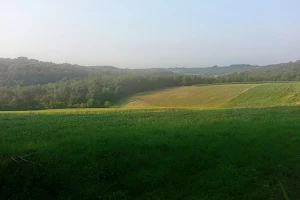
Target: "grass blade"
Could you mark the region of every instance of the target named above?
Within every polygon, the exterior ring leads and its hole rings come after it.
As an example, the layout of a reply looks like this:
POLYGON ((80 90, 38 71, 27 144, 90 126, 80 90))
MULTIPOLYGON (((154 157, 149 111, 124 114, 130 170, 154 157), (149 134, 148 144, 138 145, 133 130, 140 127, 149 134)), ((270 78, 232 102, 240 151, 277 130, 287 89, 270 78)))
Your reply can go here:
POLYGON ((289 200, 287 193, 282 184, 280 180, 278 180, 279 182, 280 187, 284 196, 286 200, 289 200))

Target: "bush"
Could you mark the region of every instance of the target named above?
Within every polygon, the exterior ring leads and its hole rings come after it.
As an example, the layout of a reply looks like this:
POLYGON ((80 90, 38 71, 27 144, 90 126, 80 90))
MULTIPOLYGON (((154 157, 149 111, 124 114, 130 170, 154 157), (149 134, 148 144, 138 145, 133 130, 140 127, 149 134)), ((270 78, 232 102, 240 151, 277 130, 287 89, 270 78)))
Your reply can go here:
POLYGON ((105 107, 107 108, 111 106, 113 104, 109 101, 105 101, 104 106, 105 107))

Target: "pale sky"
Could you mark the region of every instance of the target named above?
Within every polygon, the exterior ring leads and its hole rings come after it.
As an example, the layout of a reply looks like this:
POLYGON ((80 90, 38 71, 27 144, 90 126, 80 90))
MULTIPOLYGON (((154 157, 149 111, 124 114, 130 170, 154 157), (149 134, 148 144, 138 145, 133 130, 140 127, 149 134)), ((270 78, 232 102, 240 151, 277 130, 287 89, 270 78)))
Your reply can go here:
POLYGON ((180 67, 209 67, 215 65, 221 66, 240 63, 260 65, 300 60, 300 0, 294 0, 155 0, 35 0, 0 0, 0 57, 14 58, 20 56, 58 63, 67 63, 86 65, 111 65, 122 68, 180 67))

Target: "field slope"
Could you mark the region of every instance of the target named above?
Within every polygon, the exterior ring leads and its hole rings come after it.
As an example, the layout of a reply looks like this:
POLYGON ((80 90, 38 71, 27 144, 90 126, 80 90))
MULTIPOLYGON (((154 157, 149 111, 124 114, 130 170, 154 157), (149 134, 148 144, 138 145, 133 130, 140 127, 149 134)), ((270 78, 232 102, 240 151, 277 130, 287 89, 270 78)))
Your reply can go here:
POLYGON ((227 102, 250 89, 254 87, 258 86, 258 84, 231 84, 229 85, 216 85, 194 86, 182 87, 167 89, 159 91, 144 94, 140 94, 133 97, 124 107, 187 107, 210 108, 216 108, 220 107, 227 102))
POLYGON ((123 107, 130 108, 157 107, 188 107, 205 109, 216 108, 231 108, 266 107, 296 105, 300 103, 300 82, 289 82, 287 83, 274 83, 252 84, 237 84, 217 85, 213 85, 181 87, 168 89, 135 95, 124 104, 123 107))
POLYGON ((298 105, 300 102, 300 82, 293 82, 291 83, 267 83, 257 86, 259 87, 252 88, 246 92, 238 96, 234 99, 227 103, 226 106, 232 108, 239 107, 270 107, 275 106, 294 105, 298 105))

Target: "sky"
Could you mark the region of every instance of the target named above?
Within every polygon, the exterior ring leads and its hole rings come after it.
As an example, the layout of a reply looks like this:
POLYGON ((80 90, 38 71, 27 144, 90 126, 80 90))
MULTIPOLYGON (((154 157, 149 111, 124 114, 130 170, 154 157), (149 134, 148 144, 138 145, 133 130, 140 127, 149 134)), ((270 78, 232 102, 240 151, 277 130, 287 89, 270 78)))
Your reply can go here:
POLYGON ((22 56, 30 58, 58 63, 68 63, 84 65, 109 65, 124 68, 191 67, 210 67, 214 65, 224 66, 232 64, 249 64, 262 65, 300 60, 300 28, 299 24, 300 16, 300 0, 294 0, 172 0, 18 0, 0 0, 0 57, 11 58, 22 56))

